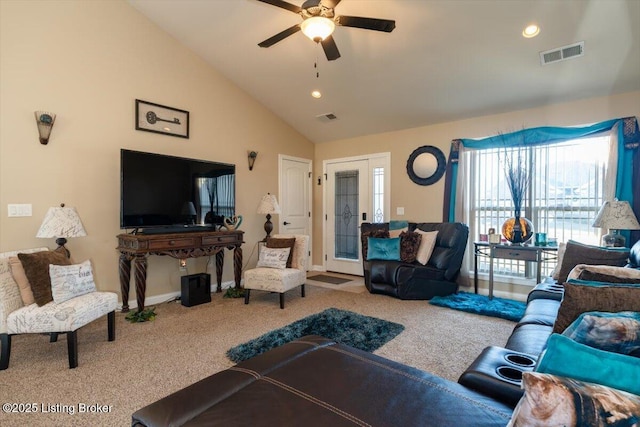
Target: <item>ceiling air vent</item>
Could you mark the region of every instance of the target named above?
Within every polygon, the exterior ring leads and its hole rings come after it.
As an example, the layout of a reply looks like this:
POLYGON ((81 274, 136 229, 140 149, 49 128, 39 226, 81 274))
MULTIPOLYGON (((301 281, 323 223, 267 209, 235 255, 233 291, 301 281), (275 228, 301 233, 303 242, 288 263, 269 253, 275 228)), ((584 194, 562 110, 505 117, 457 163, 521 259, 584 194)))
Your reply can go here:
POLYGON ((333 113, 324 113, 326 114, 321 114, 315 117, 318 119, 318 120, 324 123, 331 122, 329 121, 337 120, 337 116, 333 113))
POLYGON ((542 52, 540 52, 540 57, 541 65, 546 65, 551 63, 558 62, 582 56, 584 55, 584 41, 542 52))

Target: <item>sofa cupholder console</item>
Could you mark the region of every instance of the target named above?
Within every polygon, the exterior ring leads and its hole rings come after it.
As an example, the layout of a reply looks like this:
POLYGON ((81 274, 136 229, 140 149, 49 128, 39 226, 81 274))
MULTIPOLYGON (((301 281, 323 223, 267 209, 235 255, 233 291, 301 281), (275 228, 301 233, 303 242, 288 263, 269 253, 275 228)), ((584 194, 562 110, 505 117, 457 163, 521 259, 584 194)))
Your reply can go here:
POLYGON ((492 346, 485 349, 461 376, 458 381, 461 384, 514 407, 522 396, 523 392, 521 388, 522 374, 526 371, 532 371, 538 359, 534 356, 499 347, 492 346))

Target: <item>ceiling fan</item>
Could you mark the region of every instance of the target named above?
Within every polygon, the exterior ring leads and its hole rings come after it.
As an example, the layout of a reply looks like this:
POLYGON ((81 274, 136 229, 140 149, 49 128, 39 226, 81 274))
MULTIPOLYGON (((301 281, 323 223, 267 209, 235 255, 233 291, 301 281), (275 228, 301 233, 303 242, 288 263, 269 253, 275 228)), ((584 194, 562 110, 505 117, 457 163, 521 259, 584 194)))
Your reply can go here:
POLYGON ((339 4, 341 0, 306 0, 301 7, 281 0, 257 0, 265 3, 285 9, 300 15, 303 21, 259 43, 260 47, 266 48, 301 30, 310 39, 321 44, 326 56, 329 61, 336 60, 341 56, 332 35, 335 25, 387 32, 391 32, 395 27, 395 21, 391 20, 350 16, 335 16, 334 8, 339 4))

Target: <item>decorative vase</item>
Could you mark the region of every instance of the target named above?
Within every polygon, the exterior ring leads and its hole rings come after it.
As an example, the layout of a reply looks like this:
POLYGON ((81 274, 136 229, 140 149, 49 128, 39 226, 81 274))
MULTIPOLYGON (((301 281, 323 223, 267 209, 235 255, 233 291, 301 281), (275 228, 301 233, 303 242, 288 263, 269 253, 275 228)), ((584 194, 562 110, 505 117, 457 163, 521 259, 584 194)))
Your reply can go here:
POLYGON ((514 217, 510 218, 505 221, 502 227, 502 234, 507 240, 513 244, 521 244, 527 242, 534 235, 533 223, 526 218, 517 215, 514 217))
POLYGON ((236 230, 241 224, 243 219, 242 215, 235 215, 237 216, 229 217, 224 217, 223 221, 223 225, 227 230, 232 231, 236 230))

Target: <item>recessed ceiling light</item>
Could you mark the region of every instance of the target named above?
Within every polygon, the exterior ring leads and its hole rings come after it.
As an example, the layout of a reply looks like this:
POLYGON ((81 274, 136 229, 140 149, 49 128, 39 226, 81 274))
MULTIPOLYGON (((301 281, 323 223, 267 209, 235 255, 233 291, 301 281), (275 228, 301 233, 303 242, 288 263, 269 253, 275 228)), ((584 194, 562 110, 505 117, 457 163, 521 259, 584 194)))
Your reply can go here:
POLYGON ((539 26, 535 24, 530 24, 532 25, 529 25, 523 30, 522 35, 526 38, 532 38, 536 36, 540 33, 540 28, 539 26))
POLYGON ((321 98, 322 96, 321 92, 317 90, 315 90, 311 92, 311 96, 317 99, 321 98))

